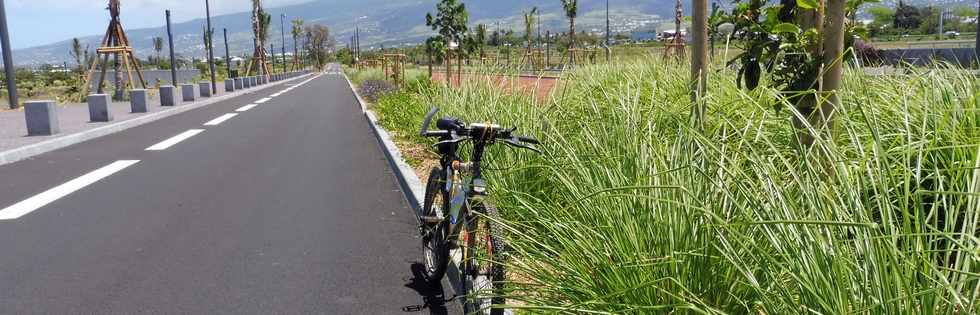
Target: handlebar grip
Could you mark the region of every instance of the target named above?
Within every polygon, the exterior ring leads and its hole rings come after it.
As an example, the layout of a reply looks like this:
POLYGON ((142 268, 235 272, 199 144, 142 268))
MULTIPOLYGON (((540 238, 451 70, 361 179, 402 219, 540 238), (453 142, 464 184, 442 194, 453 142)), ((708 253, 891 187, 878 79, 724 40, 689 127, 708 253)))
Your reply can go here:
POLYGON ((536 145, 541 143, 536 139, 528 137, 519 136, 517 137, 516 137, 519 141, 527 143, 535 144, 536 145))
POLYGON ((420 135, 424 137, 429 136, 429 134, 428 130, 432 119, 439 110, 437 107, 432 107, 432 108, 426 115, 421 128, 420 135))

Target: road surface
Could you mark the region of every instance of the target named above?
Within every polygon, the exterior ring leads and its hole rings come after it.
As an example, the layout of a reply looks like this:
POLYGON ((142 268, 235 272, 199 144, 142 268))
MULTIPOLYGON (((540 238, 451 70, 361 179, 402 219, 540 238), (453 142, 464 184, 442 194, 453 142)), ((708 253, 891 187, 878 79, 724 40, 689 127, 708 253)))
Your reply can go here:
POLYGON ((420 255, 414 220, 396 180, 342 75, 330 74, 242 96, 12 164, 0 166, 0 313, 175 314, 406 314, 406 307, 430 303, 430 307, 414 313, 459 313, 455 303, 441 303, 442 288, 422 285, 416 277, 420 255))

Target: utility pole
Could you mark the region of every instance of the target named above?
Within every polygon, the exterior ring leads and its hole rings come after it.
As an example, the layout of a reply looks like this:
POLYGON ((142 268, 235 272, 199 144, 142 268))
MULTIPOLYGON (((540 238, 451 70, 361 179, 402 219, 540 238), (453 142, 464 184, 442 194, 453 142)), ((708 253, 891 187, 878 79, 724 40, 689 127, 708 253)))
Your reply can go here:
POLYGON ((610 24, 609 5, 609 0, 606 0, 606 36, 605 40, 606 56, 607 62, 611 60, 611 50, 610 46, 611 42, 610 40, 611 32, 610 24))
POLYGON ((284 24, 285 14, 281 14, 281 37, 282 43, 281 47, 282 53, 282 62, 283 72, 287 72, 286 65, 287 64, 286 57, 286 45, 284 28, 284 24))
POLYGON ((206 8, 207 25, 207 29, 208 49, 208 61, 211 79, 211 90, 213 93, 217 93, 216 77, 214 60, 213 45, 213 29, 211 25, 211 21, 209 5, 209 1, 205 0, 206 8))
POLYGON ((8 89, 9 109, 15 109, 19 107, 15 78, 15 67, 12 60, 12 47, 10 46, 9 33, 5 11, 4 0, 0 0, 0 43, 3 49, 2 54, 6 78, 6 84, 8 89))
POLYGON ((227 28, 223 28, 224 40, 225 51, 226 69, 228 77, 231 78, 232 76, 230 60, 230 54, 227 37, 227 28))
POLYGON ((271 56, 273 70, 270 70, 270 72, 274 71, 276 66, 276 59, 274 55, 275 54, 274 43, 270 43, 270 58, 271 56))
MULTIPOLYGON (((976 17, 977 31, 975 38, 975 57, 977 60, 978 64, 980 64, 980 1, 978 1, 978 12, 976 17)), ((2 11, 2 8, 0 8, 0 11, 2 11)), ((0 0, 1 3, 3 1, 1 0, 0 0)))
POLYGON ((356 20, 355 23, 355 60, 359 62, 360 58, 360 47, 359 32, 359 28, 356 24, 356 20))
POLYGON ((171 68, 172 81, 172 85, 176 87, 178 85, 177 78, 176 69, 177 63, 175 57, 173 40, 171 26, 171 15, 170 10, 166 10, 166 14, 167 32, 168 37, 171 68))

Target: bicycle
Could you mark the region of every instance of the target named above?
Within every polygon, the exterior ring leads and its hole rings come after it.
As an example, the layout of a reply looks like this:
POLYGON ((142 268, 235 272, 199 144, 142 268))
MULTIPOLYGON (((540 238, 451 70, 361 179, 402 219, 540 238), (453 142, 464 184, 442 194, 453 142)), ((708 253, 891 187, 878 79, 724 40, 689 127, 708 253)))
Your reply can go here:
POLYGON ((514 147, 540 152, 535 146, 540 142, 533 138, 514 135, 515 128, 506 129, 494 124, 473 123, 468 125, 456 118, 446 117, 436 120, 437 131, 429 131, 429 125, 439 108, 433 108, 425 117, 420 136, 438 138, 438 142, 434 145, 440 156, 440 163, 431 170, 427 183, 422 208, 418 211, 425 269, 423 275, 428 283, 437 283, 444 277, 449 264, 450 250, 454 248, 460 251, 459 267, 465 299, 464 314, 477 312, 494 315, 503 314, 505 270, 502 263, 506 255, 504 244, 500 239, 499 214, 496 208, 485 202, 488 195, 487 186, 482 175, 482 165, 485 149, 489 146, 499 142, 514 147), (458 151, 464 142, 472 142, 472 150, 468 163, 459 157, 458 151))

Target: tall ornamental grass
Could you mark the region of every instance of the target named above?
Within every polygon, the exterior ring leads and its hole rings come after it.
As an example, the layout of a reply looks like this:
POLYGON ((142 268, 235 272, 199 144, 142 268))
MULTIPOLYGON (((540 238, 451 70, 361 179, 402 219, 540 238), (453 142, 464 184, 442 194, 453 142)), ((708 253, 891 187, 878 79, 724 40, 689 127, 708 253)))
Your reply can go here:
POLYGON ((509 244, 510 300, 521 312, 546 313, 644 314, 665 312, 760 314, 980 314, 980 122, 978 77, 956 69, 921 70, 902 76, 871 76, 848 70, 833 140, 802 151, 796 144, 791 107, 780 106, 776 90, 743 91, 734 86, 734 74, 726 70, 711 74, 707 117, 702 131, 691 122, 685 67, 651 62, 582 67, 566 74, 552 101, 539 103, 527 96, 509 95, 489 82, 469 81, 460 91, 424 84, 413 86, 414 91, 389 95, 375 105, 384 126, 409 142, 427 143, 414 135, 426 110, 434 103, 445 113, 473 122, 491 121, 515 127, 544 141, 541 155, 497 146, 489 151, 488 170, 495 201, 505 217, 509 244))

